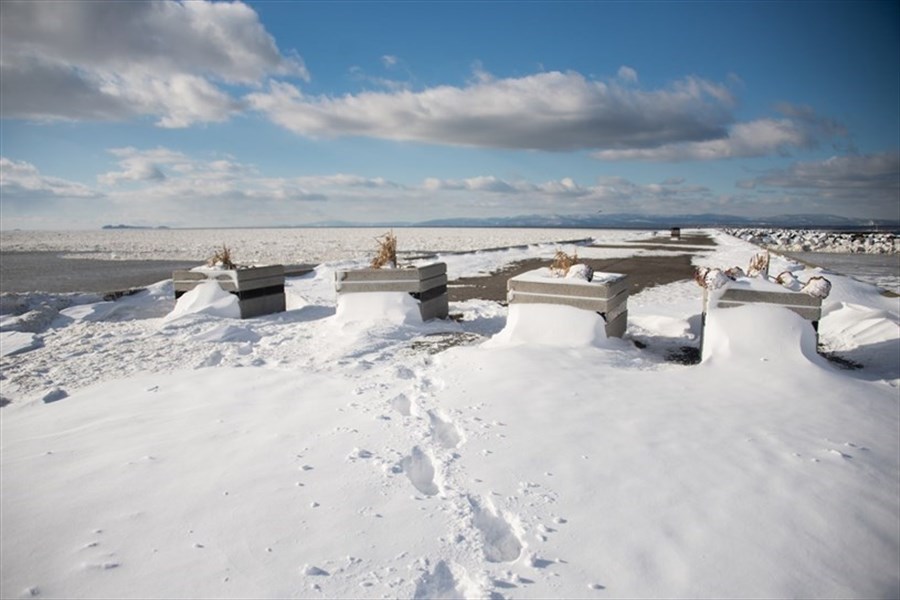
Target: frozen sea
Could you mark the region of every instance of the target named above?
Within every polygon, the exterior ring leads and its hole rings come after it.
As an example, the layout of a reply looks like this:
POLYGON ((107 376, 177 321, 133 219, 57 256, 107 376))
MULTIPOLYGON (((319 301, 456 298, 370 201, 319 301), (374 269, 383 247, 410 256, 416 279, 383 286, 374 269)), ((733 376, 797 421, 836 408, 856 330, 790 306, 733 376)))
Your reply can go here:
MULTIPOLYGON (((280 229, 135 229, 80 231, 3 232, 0 239, 0 292, 109 292, 148 285, 170 277, 173 270, 199 265, 223 245, 229 246, 237 262, 245 264, 330 264, 352 266, 365 263, 374 253, 377 238, 388 231, 384 228, 284 228, 280 229)), ((587 229, 424 228, 395 229, 401 258, 409 260, 425 257, 553 244, 561 246, 592 240, 605 245, 650 238, 651 231, 587 229)), ((876 285, 900 295, 900 255, 816 253, 790 253, 793 258, 876 285)))
MULTIPOLYGON (((36 232, 15 231, 5 232, 0 237, 0 289, 4 292, 108 292, 151 284, 171 276, 172 270, 200 265, 221 246, 228 246, 239 264, 298 264, 349 263, 369 260, 375 254, 376 238, 389 231, 383 228, 278 229, 115 230, 36 232)), ((633 231, 551 229, 406 228, 395 230, 400 258, 411 260, 421 257, 543 244, 561 244, 598 238, 612 242, 635 238, 640 233, 633 231)))
POLYGON ((869 254, 847 253, 805 252, 784 252, 785 255, 799 261, 852 277, 860 281, 871 284, 900 295, 900 254, 869 254))

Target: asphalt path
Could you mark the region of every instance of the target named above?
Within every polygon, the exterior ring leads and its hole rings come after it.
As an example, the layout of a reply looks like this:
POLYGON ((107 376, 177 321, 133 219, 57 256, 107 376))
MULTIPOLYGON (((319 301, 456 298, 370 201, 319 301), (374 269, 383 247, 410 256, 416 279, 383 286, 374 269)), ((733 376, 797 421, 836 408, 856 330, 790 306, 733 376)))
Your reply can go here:
MULTIPOLYGON (((602 259, 597 260, 587 259, 582 261, 598 272, 622 273, 628 276, 629 294, 633 295, 650 286, 661 285, 692 278, 695 270, 691 260, 700 248, 711 248, 715 246, 714 240, 706 235, 698 234, 676 240, 669 238, 656 238, 629 245, 620 244, 613 247, 656 249, 664 247, 678 252, 668 256, 634 256, 626 258, 602 259)), ((464 301, 472 299, 485 299, 505 303, 507 298, 507 280, 515 276, 537 268, 550 266, 550 262, 545 259, 531 259, 512 264, 501 270, 488 276, 463 278, 451 281, 449 285, 449 300, 454 301, 464 301)))

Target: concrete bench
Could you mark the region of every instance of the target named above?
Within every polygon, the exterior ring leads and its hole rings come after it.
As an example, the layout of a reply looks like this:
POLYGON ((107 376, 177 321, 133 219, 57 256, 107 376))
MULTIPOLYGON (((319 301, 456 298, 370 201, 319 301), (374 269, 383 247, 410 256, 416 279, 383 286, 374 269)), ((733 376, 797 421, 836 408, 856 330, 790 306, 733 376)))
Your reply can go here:
POLYGON ((782 307, 794 312, 810 322, 818 339, 818 323, 821 317, 822 299, 802 292, 789 290, 776 283, 756 278, 744 278, 728 284, 724 289, 711 291, 705 288, 703 298, 702 327, 700 345, 702 351, 708 311, 712 308, 723 309, 751 304, 763 304, 782 307))
POLYGON ((378 269, 370 268, 350 270, 339 270, 335 272, 335 289, 338 295, 353 293, 382 292, 407 292, 418 301, 422 319, 446 318, 449 313, 449 306, 447 284, 446 263, 441 262, 412 268, 378 269))
POLYGON ((283 265, 239 268, 232 270, 211 270, 193 271, 181 270, 173 272, 173 280, 176 299, 203 282, 214 280, 224 290, 238 296, 241 319, 285 311, 286 305, 284 289, 285 274, 283 265))
POLYGON ((599 313, 606 320, 606 337, 623 337, 627 326, 627 299, 628 295, 627 276, 623 274, 611 273, 594 273, 592 281, 553 277, 549 268, 542 268, 521 274, 508 280, 508 300, 510 304, 521 304, 532 303, 564 305, 599 313))
POLYGON ((711 293, 704 288, 703 313, 707 313, 711 302, 715 302, 715 307, 722 308, 734 307, 749 304, 766 304, 780 306, 789 309, 812 322, 813 326, 817 328, 821 313, 822 299, 801 292, 789 290, 779 285, 768 282, 764 282, 766 289, 759 289, 763 287, 758 283, 750 285, 746 285, 739 281, 728 285, 725 290, 720 293, 711 293), (715 300, 710 299, 715 296, 715 300))

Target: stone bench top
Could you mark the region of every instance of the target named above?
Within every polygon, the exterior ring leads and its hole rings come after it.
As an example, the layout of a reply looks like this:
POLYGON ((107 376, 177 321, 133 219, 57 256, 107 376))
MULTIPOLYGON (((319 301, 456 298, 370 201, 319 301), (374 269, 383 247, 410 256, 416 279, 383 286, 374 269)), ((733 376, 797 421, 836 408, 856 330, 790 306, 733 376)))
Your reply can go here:
POLYGON ((548 266, 523 273, 512 278, 512 280, 537 283, 551 283, 556 282, 574 285, 597 286, 606 285, 617 282, 623 279, 626 275, 614 273, 595 272, 590 282, 580 278, 569 278, 556 276, 548 266))

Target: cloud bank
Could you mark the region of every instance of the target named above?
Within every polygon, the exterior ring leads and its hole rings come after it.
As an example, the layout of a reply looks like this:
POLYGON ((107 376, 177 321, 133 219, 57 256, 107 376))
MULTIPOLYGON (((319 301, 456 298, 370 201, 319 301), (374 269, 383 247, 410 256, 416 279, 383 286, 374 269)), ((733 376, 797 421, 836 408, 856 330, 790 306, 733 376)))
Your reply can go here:
POLYGON ((858 214, 861 209, 879 218, 900 220, 900 155, 894 151, 880 154, 835 156, 819 161, 797 162, 784 169, 777 169, 755 178, 739 181, 738 187, 763 193, 779 193, 797 201, 812 202, 817 209, 831 210, 840 207, 851 214, 858 214))
MULTIPOLYGON (((41 121, 154 119, 158 127, 175 128, 224 121, 252 110, 296 134, 312 138, 359 136, 394 141, 485 148, 550 151, 587 151, 601 161, 661 161, 712 160, 780 154, 815 146, 820 139, 844 135, 839 124, 818 117, 811 109, 784 104, 775 107, 783 116, 736 123, 733 112, 737 102, 728 85, 688 75, 656 89, 642 87, 637 70, 624 64, 608 81, 593 79, 576 72, 551 71, 516 77, 494 77, 476 60, 471 78, 465 85, 440 85, 413 90, 414 78, 402 58, 389 53, 376 57, 386 71, 406 71, 404 81, 372 75, 351 66, 352 79, 375 89, 340 95, 310 95, 303 91, 310 76, 300 56, 282 53, 254 10, 242 2, 144 0, 129 2, 19 2, 0 2, 0 32, 2 36, 0 106, 3 117, 41 121)), ((159 172, 134 172, 122 177, 159 177, 159 172)))
POLYGON ((646 91, 612 82, 592 81, 575 72, 546 72, 517 78, 495 79, 483 73, 465 87, 439 86, 420 91, 366 92, 338 97, 305 95, 297 86, 284 82, 271 81, 267 90, 247 95, 249 105, 292 132, 310 137, 363 136, 391 140, 478 147, 564 151, 600 148, 645 148, 667 143, 716 139, 725 134, 734 100, 726 87, 693 77, 680 80, 665 89, 646 91))
POLYGON ((242 103, 223 89, 220 84, 251 85, 271 76, 289 76, 308 79, 308 73, 300 57, 282 55, 252 9, 241 2, 171 2, 160 0, 125 2, 21 2, 4 0, 0 5, 0 34, 2 38, 1 74, 4 84, 0 93, 3 117, 37 120, 117 120, 147 116, 155 117, 161 127, 184 127, 197 123, 223 121, 242 109, 242 103))
POLYGON ((101 193, 82 184, 54 177, 43 176, 33 164, 23 161, 16 161, 0 156, 0 196, 5 201, 21 201, 31 199, 66 198, 70 199, 102 197, 101 193))
POLYGON ((774 171, 744 183, 744 187, 766 186, 799 189, 811 189, 828 192, 879 191, 893 194, 894 200, 900 202, 900 153, 882 153, 866 155, 834 156, 822 161, 802 162, 795 163, 786 169, 774 171))
POLYGON ((824 161, 796 163, 787 169, 774 170, 738 184, 743 190, 735 195, 721 195, 707 187, 676 177, 650 183, 638 182, 621 177, 600 177, 590 182, 578 182, 570 177, 540 181, 506 179, 488 174, 459 179, 432 177, 408 183, 347 173, 316 174, 293 177, 269 177, 252 165, 243 163, 229 156, 195 157, 163 147, 144 149, 126 147, 109 149, 115 168, 97 175, 93 186, 43 175, 33 164, 1 157, 2 191, 0 198, 5 217, 4 227, 15 227, 17 217, 51 209, 57 213, 57 227, 100 226, 96 220, 170 226, 244 226, 299 225, 323 221, 376 222, 440 219, 464 216, 489 217, 532 214, 575 214, 614 213, 677 214, 715 212, 751 216, 812 212, 856 216, 862 206, 876 218, 899 218, 900 156, 893 154, 834 157, 824 161), (83 210, 88 201, 93 210, 83 210))

